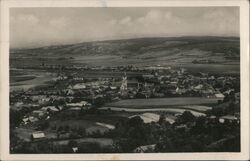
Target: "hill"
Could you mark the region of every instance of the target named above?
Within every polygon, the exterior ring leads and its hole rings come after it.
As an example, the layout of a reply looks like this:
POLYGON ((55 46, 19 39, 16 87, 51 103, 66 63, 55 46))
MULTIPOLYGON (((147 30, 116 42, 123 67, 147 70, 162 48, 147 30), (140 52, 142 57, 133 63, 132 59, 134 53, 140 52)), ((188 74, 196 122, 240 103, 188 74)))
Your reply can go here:
POLYGON ((51 46, 29 49, 11 49, 10 54, 11 66, 17 67, 23 64, 34 66, 43 64, 54 65, 56 64, 61 65, 78 65, 101 66, 135 65, 139 66, 152 65, 163 65, 177 67, 190 67, 195 66, 199 67, 208 66, 216 66, 226 68, 222 70, 230 70, 237 71, 239 70, 240 50, 240 42, 239 38, 233 37, 167 37, 145 38, 116 40, 89 42, 75 44, 51 46))

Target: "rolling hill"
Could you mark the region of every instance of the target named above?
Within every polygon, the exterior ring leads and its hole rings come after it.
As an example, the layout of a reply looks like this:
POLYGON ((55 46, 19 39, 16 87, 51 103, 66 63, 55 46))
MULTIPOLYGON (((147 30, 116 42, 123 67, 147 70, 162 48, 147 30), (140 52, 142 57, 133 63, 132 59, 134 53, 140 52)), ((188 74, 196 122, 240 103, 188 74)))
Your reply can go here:
POLYGON ((49 46, 30 49, 10 49, 10 63, 12 67, 22 66, 23 64, 33 66, 41 65, 43 63, 49 65, 77 65, 100 66, 136 65, 138 66, 155 65, 163 65, 177 67, 198 68, 202 69, 203 68, 219 68, 223 71, 230 70, 235 72, 239 71, 240 55, 240 39, 235 37, 167 37, 145 38, 115 40, 88 42, 74 44, 49 46))

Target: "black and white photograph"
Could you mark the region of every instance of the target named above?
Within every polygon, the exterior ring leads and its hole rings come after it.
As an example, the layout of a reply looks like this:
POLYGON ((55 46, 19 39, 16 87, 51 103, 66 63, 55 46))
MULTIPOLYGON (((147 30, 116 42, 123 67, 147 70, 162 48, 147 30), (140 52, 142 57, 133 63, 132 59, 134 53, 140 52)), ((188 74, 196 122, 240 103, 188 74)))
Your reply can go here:
POLYGON ((249 108, 249 106, 242 107, 242 63, 241 45, 240 6, 187 6, 103 7, 83 7, 13 7, 9 9, 9 90, 8 94, 9 106, 8 114, 9 141, 8 150, 10 154, 92 154, 101 153, 105 154, 158 153, 214 153, 229 152, 238 153, 242 152, 242 108, 249 108))

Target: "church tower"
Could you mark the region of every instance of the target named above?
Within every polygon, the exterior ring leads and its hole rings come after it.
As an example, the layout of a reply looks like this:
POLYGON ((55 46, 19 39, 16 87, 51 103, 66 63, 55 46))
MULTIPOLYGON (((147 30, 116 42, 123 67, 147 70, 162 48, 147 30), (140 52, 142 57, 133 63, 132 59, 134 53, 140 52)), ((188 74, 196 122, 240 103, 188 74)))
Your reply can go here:
POLYGON ((124 75, 122 78, 122 83, 120 89, 122 95, 126 94, 127 90, 127 77, 125 72, 124 75))

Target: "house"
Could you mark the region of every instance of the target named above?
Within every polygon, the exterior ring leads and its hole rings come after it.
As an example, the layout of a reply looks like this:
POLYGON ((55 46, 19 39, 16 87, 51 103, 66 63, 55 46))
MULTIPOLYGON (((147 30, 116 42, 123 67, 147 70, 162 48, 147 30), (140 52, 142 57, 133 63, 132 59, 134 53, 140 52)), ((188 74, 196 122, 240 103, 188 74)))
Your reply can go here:
POLYGON ((75 153, 78 152, 78 147, 72 147, 72 151, 75 153))
POLYGON ((175 87, 177 86, 178 82, 176 81, 171 81, 170 84, 175 87))
POLYGON ((76 89, 86 89, 86 87, 85 83, 79 83, 77 84, 76 84, 71 88, 76 89))
POLYGON ((33 116, 29 116, 29 118, 28 118, 30 122, 35 122, 39 120, 38 118, 33 116))
POLYGON ((207 90, 202 90, 201 92, 203 97, 209 97, 207 98, 212 97, 213 97, 214 91, 211 89, 205 89, 207 90))
POLYGON ((13 105, 16 107, 20 107, 24 105, 24 103, 22 102, 17 102, 13 105))
POLYGON ((203 85, 201 84, 198 85, 193 88, 196 90, 201 90, 203 87, 203 85))
POLYGON ((186 93, 187 90, 185 88, 181 88, 177 87, 176 89, 176 93, 181 94, 186 93))
POLYGON ((218 93, 214 95, 216 96, 215 97, 219 99, 219 100, 223 100, 225 96, 223 94, 219 93, 218 93))
POLYGON ((33 140, 38 140, 45 139, 45 135, 44 132, 38 131, 34 132, 33 132, 31 136, 33 140))
POLYGON ((155 92, 154 94, 153 92, 154 97, 164 97, 165 96, 164 93, 155 92))
POLYGON ((148 152, 146 153, 152 152, 150 153, 154 152, 156 145, 157 144, 150 144, 152 145, 148 145, 140 146, 133 150, 133 152, 138 153, 143 153, 148 152))
POLYGON ((217 122, 217 117, 213 115, 212 114, 209 118, 209 122, 213 123, 217 122))
POLYGON ((181 124, 174 127, 176 130, 181 130, 188 131, 189 128, 187 128, 193 125, 187 124, 181 124))
POLYGON ((65 92, 67 96, 71 96, 75 94, 75 92, 71 89, 67 89, 63 92, 65 92))
POLYGON ((22 120, 24 124, 27 124, 29 120, 29 118, 23 118, 22 120))
POLYGON ((154 75, 150 74, 146 75, 141 76, 145 79, 153 79, 154 77, 154 75))
POLYGON ((74 111, 79 111, 83 108, 77 107, 72 107, 67 110, 74 111))
POLYGON ((96 126, 97 125, 104 127, 105 127, 112 130, 116 128, 114 127, 116 126, 109 124, 98 122, 96 122, 96 126))
POLYGON ((213 115, 208 118, 213 120, 216 119, 216 116, 213 115))
POLYGON ((144 114, 137 115, 133 115, 129 117, 129 119, 139 116, 143 121, 145 123, 158 122, 160 117, 160 115, 152 113, 142 113, 144 114))
POLYGON ((240 99, 240 93, 238 92, 236 93, 235 94, 235 98, 238 103, 239 103, 240 99))
POLYGON ((42 99, 45 99, 46 97, 46 95, 32 95, 34 96, 30 96, 30 98, 33 102, 38 101, 42 99))
POLYGON ((111 91, 112 90, 116 90, 118 88, 115 86, 110 86, 111 91))
POLYGON ((74 103, 67 103, 66 106, 69 107, 89 107, 92 105, 86 101, 80 101, 82 102, 74 103))
POLYGON ((57 107, 53 106, 45 106, 47 107, 43 107, 41 110, 48 112, 48 111, 55 112, 59 112, 60 109, 61 111, 62 107, 55 108, 57 107))
POLYGON ((43 99, 39 99, 38 102, 40 104, 44 104, 49 103, 50 99, 51 98, 41 98, 43 99))
POLYGON ((34 110, 33 112, 32 110, 32 115, 39 118, 43 117, 45 114, 45 112, 41 110, 34 110))
POLYGON ((224 80, 226 78, 222 77, 218 77, 217 80, 224 80))
POLYGON ((237 117, 230 115, 225 115, 227 116, 223 116, 219 118, 219 122, 222 123, 227 123, 225 122, 232 123, 239 123, 239 121, 237 117))

